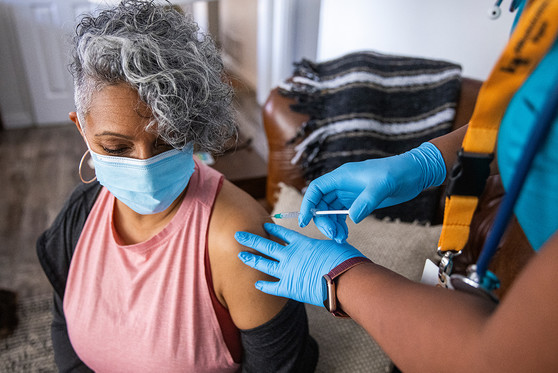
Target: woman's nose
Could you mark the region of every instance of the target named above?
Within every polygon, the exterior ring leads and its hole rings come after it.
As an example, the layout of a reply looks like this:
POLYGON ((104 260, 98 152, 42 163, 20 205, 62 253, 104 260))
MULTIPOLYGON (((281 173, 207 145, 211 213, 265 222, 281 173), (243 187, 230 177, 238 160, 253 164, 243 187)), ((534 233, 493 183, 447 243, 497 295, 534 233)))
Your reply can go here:
POLYGON ((138 146, 137 151, 137 158, 143 160, 151 158, 158 154, 157 149, 156 149, 151 145, 153 144, 146 145, 148 144, 142 144, 138 146))
POLYGON ((171 147, 161 142, 154 141, 152 142, 148 142, 142 143, 138 146, 138 150, 137 154, 138 159, 148 159, 153 157, 166 151, 171 149, 171 147))

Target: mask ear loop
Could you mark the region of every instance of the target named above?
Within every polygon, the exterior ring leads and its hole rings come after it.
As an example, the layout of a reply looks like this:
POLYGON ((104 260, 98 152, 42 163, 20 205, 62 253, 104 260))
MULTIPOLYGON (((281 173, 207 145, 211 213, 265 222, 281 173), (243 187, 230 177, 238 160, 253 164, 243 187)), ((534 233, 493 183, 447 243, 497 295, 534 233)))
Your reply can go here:
POLYGON ((86 181, 82 176, 82 167, 84 160, 86 156, 90 151, 91 150, 87 149, 81 159, 79 165, 78 173, 81 181, 86 184, 92 183, 93 182, 97 179, 96 176, 94 177, 90 180, 86 181))

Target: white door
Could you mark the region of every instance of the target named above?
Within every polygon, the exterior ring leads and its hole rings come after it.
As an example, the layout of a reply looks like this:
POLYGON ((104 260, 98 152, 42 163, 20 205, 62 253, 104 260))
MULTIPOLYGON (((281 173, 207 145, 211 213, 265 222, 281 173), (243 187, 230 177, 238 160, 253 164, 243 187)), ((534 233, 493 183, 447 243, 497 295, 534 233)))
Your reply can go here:
POLYGON ((84 0, 1 0, 9 5, 14 20, 19 49, 23 63, 30 99, 34 124, 41 125, 58 124, 68 121, 68 113, 74 109, 73 92, 73 81, 68 69, 69 57, 69 41, 75 27, 76 20, 80 14, 97 8, 97 4, 84 0))

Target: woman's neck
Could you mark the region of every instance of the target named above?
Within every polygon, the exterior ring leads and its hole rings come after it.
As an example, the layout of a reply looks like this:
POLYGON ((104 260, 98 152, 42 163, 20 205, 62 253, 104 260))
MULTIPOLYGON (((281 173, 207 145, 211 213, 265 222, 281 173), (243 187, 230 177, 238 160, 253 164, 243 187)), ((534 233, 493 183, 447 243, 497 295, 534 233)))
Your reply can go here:
POLYGON ((146 241, 161 231, 172 219, 180 207, 186 193, 187 187, 171 205, 165 210, 159 213, 145 215, 139 214, 117 199, 115 199, 113 214, 113 220, 115 229, 121 244, 126 245, 131 245, 146 241))

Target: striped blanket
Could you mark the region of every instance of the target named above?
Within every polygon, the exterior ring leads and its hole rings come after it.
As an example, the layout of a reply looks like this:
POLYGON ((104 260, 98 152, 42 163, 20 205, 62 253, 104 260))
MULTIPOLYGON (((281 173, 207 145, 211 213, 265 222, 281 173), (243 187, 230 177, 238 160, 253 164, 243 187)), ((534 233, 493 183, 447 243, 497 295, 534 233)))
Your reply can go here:
MULTIPOLYGON (((301 164, 305 179, 309 182, 345 163, 396 155, 415 147, 428 140, 449 132, 452 126, 461 83, 461 69, 459 65, 444 61, 388 55, 368 51, 349 54, 326 62, 316 63, 306 60, 296 63, 293 76, 278 87, 281 94, 296 98, 296 103, 290 107, 295 111, 309 115, 310 119, 302 125, 294 139, 296 153, 291 162, 301 164)), ((378 210, 374 214, 379 218, 388 217, 408 221, 431 222, 434 216, 438 196, 435 191, 425 191, 414 200, 402 205, 378 210)))

